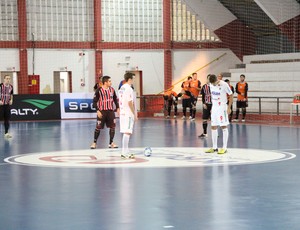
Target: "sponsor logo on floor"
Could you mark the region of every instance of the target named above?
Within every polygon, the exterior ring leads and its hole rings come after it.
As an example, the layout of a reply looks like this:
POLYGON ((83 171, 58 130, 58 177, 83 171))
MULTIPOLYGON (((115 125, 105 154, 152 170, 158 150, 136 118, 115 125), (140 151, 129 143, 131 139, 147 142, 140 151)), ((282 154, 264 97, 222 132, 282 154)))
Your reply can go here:
POLYGON ((111 149, 79 150, 62 151, 21 155, 6 158, 4 161, 11 164, 46 167, 65 167, 88 168, 114 168, 127 167, 134 168, 175 167, 199 167, 208 166, 231 165, 241 165, 246 164, 269 163, 293 159, 297 155, 287 152, 267 150, 249 149, 233 148, 228 150, 226 154, 220 155, 216 153, 205 153, 205 148, 190 148, 186 147, 174 148, 170 147, 156 148, 152 148, 151 156, 148 157, 144 155, 145 148, 132 148, 130 152, 135 155, 135 159, 123 159, 120 157, 121 149, 111 149))

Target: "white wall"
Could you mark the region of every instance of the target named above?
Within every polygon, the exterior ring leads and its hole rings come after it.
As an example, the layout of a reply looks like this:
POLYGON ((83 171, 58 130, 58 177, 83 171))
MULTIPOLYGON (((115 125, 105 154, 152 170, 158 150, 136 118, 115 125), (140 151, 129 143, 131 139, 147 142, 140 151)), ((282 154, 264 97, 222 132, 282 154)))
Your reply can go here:
MULTIPOLYGON (((93 88, 95 80, 95 55, 93 50, 84 50, 85 55, 81 56, 78 54, 84 52, 81 50, 66 50, 44 49, 35 49, 35 57, 34 74, 40 75, 40 91, 42 94, 44 87, 50 86, 50 90, 53 94, 53 71, 67 71, 64 69, 66 66, 68 71, 72 71, 72 92, 93 92, 93 88), (85 86, 82 88, 80 80, 85 77, 85 86)), ((33 58, 33 52, 31 48, 28 52, 28 73, 29 75, 33 73, 33 64, 32 66, 33 58)))
POLYGON ((156 94, 164 89, 164 55, 162 50, 157 51, 103 51, 103 75, 107 75, 112 77, 113 87, 117 89, 120 81, 124 79, 124 73, 128 70, 136 70, 136 66, 142 72, 143 78, 143 95, 152 94, 156 94))
POLYGON ((19 62, 19 49, 0 49, 0 71, 12 71, 12 68, 15 67, 15 71, 19 71, 20 67, 19 62))
MULTIPOLYGON (((45 49, 35 49, 35 74, 40 75, 40 93, 48 86, 50 87, 50 92, 53 93, 53 71, 64 71, 66 66, 68 71, 72 71, 72 84, 73 92, 93 92, 93 87, 95 83, 95 59, 93 50, 85 50, 85 57, 79 56, 82 50, 67 50, 45 49), (80 80, 84 74, 86 79, 84 88, 80 86, 80 80)), ((136 67, 143 72, 143 92, 145 95, 150 94, 157 94, 164 89, 164 57, 163 50, 148 51, 144 50, 134 51, 130 50, 122 51, 109 50, 103 52, 103 75, 108 75, 112 77, 113 83, 113 87, 117 88, 120 81, 123 80, 124 73, 128 70, 136 70, 136 67)), ((221 55, 227 53, 224 57, 198 72, 199 79, 203 84, 208 73, 213 73, 217 74, 221 72, 229 72, 229 69, 234 67, 236 63, 240 63, 239 59, 229 50, 225 49, 219 50, 184 50, 186 51, 178 50, 173 51, 173 83, 187 76, 210 62, 221 55)), ((19 53, 17 49, 2 49, 0 57, 0 71, 7 71, 7 67, 15 67, 19 72, 19 53)), ((32 48, 28 52, 28 74, 33 74, 33 57, 32 48)), ((176 86, 180 90, 181 83, 176 86)))
POLYGON ((173 51, 173 83, 180 82, 174 88, 176 92, 179 92, 181 87, 181 79, 186 78, 194 72, 195 72, 200 68, 204 67, 204 68, 197 72, 198 74, 198 80, 200 80, 202 85, 206 83, 206 79, 208 74, 218 74, 222 72, 229 72, 230 69, 235 67, 235 65, 242 62, 229 50, 227 49, 221 49, 217 50, 210 50, 188 51, 187 50, 181 51, 173 51), (225 53, 227 54, 215 62, 208 65, 209 66, 203 67, 214 60, 225 53))

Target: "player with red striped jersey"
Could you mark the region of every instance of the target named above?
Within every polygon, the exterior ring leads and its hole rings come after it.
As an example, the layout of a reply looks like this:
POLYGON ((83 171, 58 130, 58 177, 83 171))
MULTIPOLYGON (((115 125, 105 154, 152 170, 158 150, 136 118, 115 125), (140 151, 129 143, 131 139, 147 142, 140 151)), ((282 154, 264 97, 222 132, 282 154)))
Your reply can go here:
POLYGON ((94 95, 93 101, 93 105, 97 112, 97 122, 96 127, 94 133, 94 140, 90 148, 95 150, 96 146, 97 140, 100 134, 100 130, 103 129, 105 125, 110 129, 109 134, 109 148, 119 148, 113 141, 115 134, 115 130, 116 124, 115 120, 114 103, 119 114, 119 105, 115 90, 111 86, 112 84, 110 76, 102 76, 102 87, 97 89, 94 95))
POLYGON ((1 117, 3 117, 4 122, 5 132, 4 137, 9 138, 13 137, 8 133, 9 127, 10 113, 11 115, 10 109, 10 105, 12 105, 13 101, 13 86, 10 84, 11 78, 9 75, 5 75, 4 78, 4 83, 1 83, 0 86, 0 105, 1 117))

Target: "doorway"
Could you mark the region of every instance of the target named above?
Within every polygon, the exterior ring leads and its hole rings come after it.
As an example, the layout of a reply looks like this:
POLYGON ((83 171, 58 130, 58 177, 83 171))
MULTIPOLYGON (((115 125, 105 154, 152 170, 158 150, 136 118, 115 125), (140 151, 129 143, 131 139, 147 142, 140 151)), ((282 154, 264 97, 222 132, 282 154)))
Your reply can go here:
POLYGON ((54 71, 54 92, 55 94, 64 93, 71 93, 72 91, 72 72, 70 71, 54 71))
POLYGON ((142 78, 142 71, 137 70, 135 71, 125 71, 128 72, 133 73, 135 76, 134 84, 133 85, 135 93, 136 91, 137 103, 136 101, 137 106, 137 110, 140 111, 140 106, 141 96, 143 96, 142 78))

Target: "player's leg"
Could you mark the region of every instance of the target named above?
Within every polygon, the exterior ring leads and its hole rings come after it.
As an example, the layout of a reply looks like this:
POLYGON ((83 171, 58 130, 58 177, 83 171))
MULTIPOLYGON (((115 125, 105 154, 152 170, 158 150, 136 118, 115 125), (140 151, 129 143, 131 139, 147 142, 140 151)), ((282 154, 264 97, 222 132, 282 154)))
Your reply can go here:
POLYGON ((227 152, 227 147, 229 132, 227 126, 221 126, 223 134, 223 145, 222 149, 219 149, 218 154, 223 154, 227 152))
POLYGON ((105 118, 103 113, 101 118, 100 119, 97 115, 96 127, 94 133, 94 138, 93 142, 90 147, 91 149, 95 149, 97 145, 97 141, 100 134, 100 130, 104 128, 104 124, 105 124, 104 120, 105 118))
POLYGON ((246 112, 246 103, 245 101, 244 106, 242 109, 242 121, 245 122, 246 112))
POLYGON ((133 131, 134 119, 133 117, 125 116, 120 116, 120 132, 123 133, 122 142, 122 149, 121 158, 134 158, 134 156, 133 154, 129 154, 129 143, 131 135, 133 131))
POLYGON ((174 106, 174 118, 178 117, 177 116, 178 107, 177 109, 178 101, 176 100, 173 102, 174 106))
POLYGON ((166 118, 170 118, 172 103, 174 102, 172 100, 168 100, 168 106, 167 111, 168 113, 166 118))
POLYGON ((182 119, 186 119, 186 115, 187 101, 189 99, 183 99, 182 102, 183 115, 182 119))
POLYGON ((209 117, 210 119, 210 114, 211 106, 207 105, 205 106, 207 106, 205 110, 205 108, 203 108, 202 119, 203 121, 202 123, 203 133, 197 137, 201 138, 205 138, 209 135, 207 133, 208 121, 209 117))
POLYGON ((108 112, 107 110, 106 126, 109 127, 109 143, 108 147, 111 148, 118 148, 118 147, 113 141, 115 134, 115 129, 116 125, 115 120, 115 115, 114 111, 110 110, 108 112))
POLYGON ((212 107, 211 116, 211 125, 212 143, 213 144, 212 148, 211 148, 204 152, 209 153, 213 153, 217 151, 218 151, 217 140, 218 142, 218 135, 219 117, 220 117, 218 109, 212 107))
POLYGON ((191 121, 193 114, 193 101, 192 96, 189 100, 188 98, 189 103, 188 101, 189 112, 190 114, 189 118, 191 121))
POLYGON ((236 111, 236 116, 234 120, 234 121, 238 121, 239 117, 240 107, 240 103, 238 100, 236 103, 236 108, 237 106, 236 111))
POLYGON ((229 123, 228 115, 227 110, 228 105, 224 105, 223 108, 223 110, 220 116, 221 117, 220 121, 220 125, 222 129, 223 135, 223 146, 220 150, 219 148, 218 154, 223 154, 227 152, 227 145, 229 133, 228 135, 228 129, 227 127, 229 123))
POLYGON ((192 120, 195 120, 196 110, 197 98, 193 98, 192 101, 192 120))
POLYGON ((4 119, 5 135, 5 137, 10 138, 12 137, 8 132, 10 126, 9 122, 10 118, 10 106, 8 105, 3 105, 4 119))

